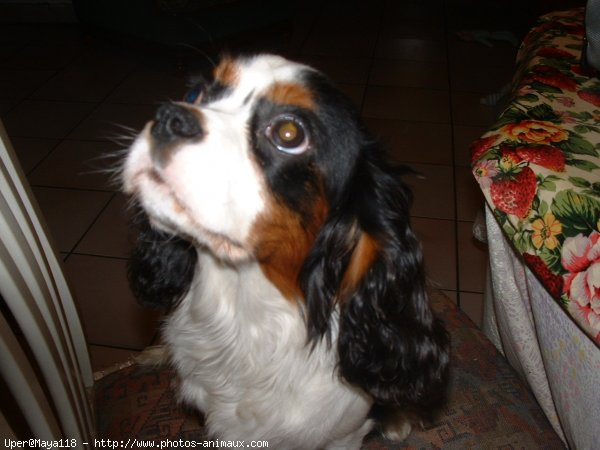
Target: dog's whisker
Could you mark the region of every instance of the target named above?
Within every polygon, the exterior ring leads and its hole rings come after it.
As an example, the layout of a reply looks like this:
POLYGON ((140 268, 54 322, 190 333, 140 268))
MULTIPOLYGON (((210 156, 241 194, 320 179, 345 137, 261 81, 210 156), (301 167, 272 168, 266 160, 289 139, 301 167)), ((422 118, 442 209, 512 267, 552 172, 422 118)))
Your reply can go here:
POLYGON ((211 56, 205 51, 199 48, 188 43, 181 43, 180 46, 183 47, 190 49, 201 55, 210 63, 213 68, 217 66, 217 64, 211 56))
MULTIPOLYGON (((128 133, 124 136, 126 136, 130 135, 135 137, 140 131, 141 130, 121 123, 109 121, 107 121, 106 123, 109 127, 128 133)), ((116 130, 112 132, 115 134, 116 130)))
POLYGON ((128 151, 127 150, 135 140, 137 136, 138 131, 127 131, 127 133, 120 133, 108 134, 104 136, 105 139, 121 148, 125 149, 124 152, 128 151))
POLYGON ((83 164, 87 169, 80 172, 79 175, 83 176, 90 175, 100 175, 107 176, 107 187, 110 187, 121 190, 122 184, 123 164, 128 151, 127 147, 115 150, 103 152, 104 153, 88 159, 83 164))
POLYGON ((139 134, 141 130, 131 130, 131 131, 123 129, 119 131, 115 130, 114 132, 105 134, 104 137, 107 140, 114 143, 123 143, 122 147, 129 147, 135 140, 139 134))

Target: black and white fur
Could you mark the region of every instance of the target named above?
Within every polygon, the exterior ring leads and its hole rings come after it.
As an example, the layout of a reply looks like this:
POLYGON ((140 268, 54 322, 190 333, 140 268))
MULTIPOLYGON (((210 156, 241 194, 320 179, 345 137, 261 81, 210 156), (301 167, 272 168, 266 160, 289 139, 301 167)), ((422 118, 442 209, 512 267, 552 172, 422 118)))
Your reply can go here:
POLYGON ((432 314, 425 291, 421 249, 409 222, 410 191, 399 179, 405 170, 386 164, 379 144, 372 139, 349 104, 321 74, 311 68, 270 54, 233 59, 228 57, 216 68, 213 82, 197 88, 189 103, 165 104, 133 143, 123 167, 124 186, 143 210, 140 236, 130 264, 130 279, 135 294, 143 303, 170 309, 163 331, 173 364, 181 380, 181 399, 204 413, 209 433, 223 439, 267 440, 271 449, 357 449, 377 420, 390 438, 403 439, 411 430, 411 421, 427 415, 442 402, 447 373, 449 345, 446 332, 432 314))

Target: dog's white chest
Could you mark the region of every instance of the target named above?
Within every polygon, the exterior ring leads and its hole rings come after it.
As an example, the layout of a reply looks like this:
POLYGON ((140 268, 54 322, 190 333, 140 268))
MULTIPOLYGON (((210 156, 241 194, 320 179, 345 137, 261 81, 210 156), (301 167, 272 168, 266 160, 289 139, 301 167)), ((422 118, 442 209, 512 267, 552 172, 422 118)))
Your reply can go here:
POLYGON ((318 344, 312 352, 306 342, 305 323, 297 306, 284 299, 279 292, 263 275, 258 265, 250 263, 242 269, 238 265, 235 270, 214 260, 211 256, 200 254, 198 273, 192 290, 169 319, 164 333, 181 379, 181 393, 183 400, 204 411, 210 431, 223 438, 266 439, 277 448, 301 448, 324 446, 323 438, 335 440, 336 436, 344 436, 364 424, 371 402, 364 394, 342 382, 336 372, 335 345, 318 344), (313 441, 317 435, 320 442, 313 441))

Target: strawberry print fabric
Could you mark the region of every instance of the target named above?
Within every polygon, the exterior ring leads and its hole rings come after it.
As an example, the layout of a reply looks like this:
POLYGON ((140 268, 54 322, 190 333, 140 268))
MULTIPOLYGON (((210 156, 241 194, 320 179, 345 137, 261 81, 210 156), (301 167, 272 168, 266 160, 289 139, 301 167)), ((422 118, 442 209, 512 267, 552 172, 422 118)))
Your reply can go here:
POLYGON ((489 131, 471 145, 472 170, 502 230, 552 296, 584 331, 600 346, 600 79, 598 73, 580 65, 584 34, 584 9, 578 9, 542 16, 537 26, 526 36, 518 55, 511 102, 489 131))

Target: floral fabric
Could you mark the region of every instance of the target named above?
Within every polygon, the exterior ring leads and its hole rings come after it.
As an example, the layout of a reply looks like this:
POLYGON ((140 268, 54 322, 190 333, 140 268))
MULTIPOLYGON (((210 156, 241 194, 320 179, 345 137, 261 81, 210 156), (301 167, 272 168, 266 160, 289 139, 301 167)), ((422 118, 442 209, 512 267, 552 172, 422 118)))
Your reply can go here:
POLYGON ((580 63, 584 34, 582 7, 573 10, 542 16, 538 24, 527 35, 519 51, 511 101, 494 125, 479 139, 472 144, 472 170, 502 230, 549 292, 585 332, 600 346, 600 79, 597 72, 583 67, 580 63))
POLYGON ((564 311, 558 303, 553 301, 548 291, 525 265, 523 259, 507 239, 490 209, 486 208, 486 225, 490 256, 492 290, 486 295, 484 332, 526 382, 554 429, 572 449, 598 449, 600 440, 597 423, 600 416, 600 349, 564 311))

